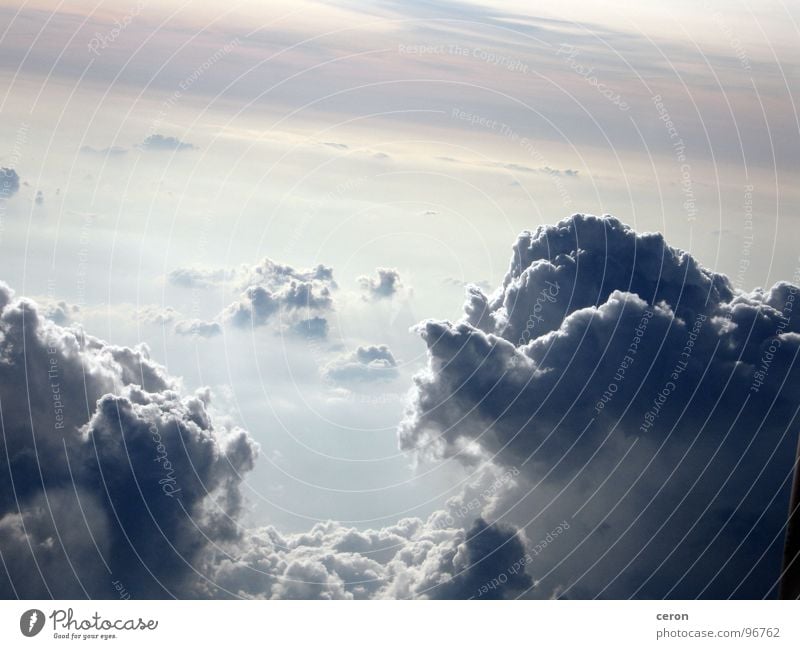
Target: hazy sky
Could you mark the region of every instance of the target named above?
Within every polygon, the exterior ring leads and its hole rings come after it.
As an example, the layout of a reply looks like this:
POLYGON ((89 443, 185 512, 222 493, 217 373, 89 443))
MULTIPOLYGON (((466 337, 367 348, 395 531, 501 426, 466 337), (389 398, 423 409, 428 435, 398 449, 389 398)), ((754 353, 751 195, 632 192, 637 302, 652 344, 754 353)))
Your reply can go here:
MULTIPOLYGON (((393 1, 11 2, 0 0, 0 165, 19 173, 20 190, 0 204, 0 280, 44 306, 64 301, 72 321, 113 345, 148 344, 152 358, 182 380, 185 391, 211 386, 215 416, 249 430, 262 452, 245 483, 249 521, 296 533, 328 518, 361 528, 388 526, 407 516, 425 517, 460 492, 475 468, 448 458, 426 464, 398 445, 397 433, 414 375, 428 365, 426 343, 409 328, 426 318, 461 319, 465 283, 475 283, 488 294, 501 286, 518 233, 579 213, 611 214, 640 232, 657 232, 744 292, 795 277, 800 219, 797 24, 800 8, 796 2, 527 2, 393 1), (315 300, 330 292, 333 304, 266 326, 249 326, 259 307, 256 296, 242 297, 265 257, 308 279, 319 264, 333 269, 333 279, 313 278, 315 300), (326 337, 296 329, 323 315, 328 325, 326 337), (248 326, 235 327, 236 309, 245 310, 248 326)), ((264 284, 280 289, 289 283, 271 274, 264 284)))

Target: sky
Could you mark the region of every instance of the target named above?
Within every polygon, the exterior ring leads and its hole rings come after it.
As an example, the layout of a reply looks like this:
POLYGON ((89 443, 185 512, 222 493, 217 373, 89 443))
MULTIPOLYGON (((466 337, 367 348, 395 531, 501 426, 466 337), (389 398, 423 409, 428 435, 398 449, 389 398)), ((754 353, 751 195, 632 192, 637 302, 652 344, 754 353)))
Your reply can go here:
POLYGON ((558 2, 255 2, 0 2, 0 282, 0 395, 8 470, 0 480, 8 494, 0 510, 0 592, 5 596, 110 596, 115 578, 142 596, 307 598, 522 597, 764 597, 775 592, 797 426, 796 357, 800 326, 792 310, 798 271, 800 139, 796 2, 558 2), (32 566, 41 579, 22 585, 13 565, 32 566), (85 523, 62 539, 63 519, 75 514, 85 523), (158 555, 177 553, 180 570, 158 555))

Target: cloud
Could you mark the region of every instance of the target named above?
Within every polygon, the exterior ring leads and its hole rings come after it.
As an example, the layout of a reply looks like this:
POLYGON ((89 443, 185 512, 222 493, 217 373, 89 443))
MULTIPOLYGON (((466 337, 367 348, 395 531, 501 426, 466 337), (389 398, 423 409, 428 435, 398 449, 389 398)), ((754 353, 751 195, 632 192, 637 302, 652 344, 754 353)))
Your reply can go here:
POLYGON ((490 166, 506 169, 511 171, 515 171, 529 173, 538 173, 559 176, 576 177, 580 173, 576 170, 572 169, 558 169, 547 166, 537 167, 532 167, 515 163, 501 163, 491 163, 490 166))
POLYGON ((291 326, 291 330, 294 334, 307 339, 324 339, 328 337, 329 326, 326 319, 315 315, 314 317, 298 321, 291 326))
POLYGON ((241 476, 252 468, 258 448, 243 429, 216 424, 209 411, 211 392, 205 389, 193 395, 182 395, 180 384, 150 359, 146 347, 118 347, 45 319, 33 302, 15 299, 6 285, 0 285, 0 397, 3 415, 2 467, 0 471, 0 548, 5 566, 0 576, 0 594, 4 597, 115 597, 112 579, 120 580, 134 597, 200 596, 207 587, 207 578, 197 570, 210 548, 236 541, 240 536, 236 521, 242 507, 241 476))
POLYGON ((660 234, 638 234, 614 218, 577 215, 553 225, 522 233, 515 244, 509 269, 499 290, 489 297, 476 287, 469 288, 464 318, 457 323, 429 320, 417 326, 430 354, 428 368, 415 377, 414 396, 399 431, 401 448, 424 458, 457 458, 468 464, 487 462, 520 471, 518 490, 505 500, 507 519, 522 526, 531 540, 546 538, 560 521, 570 520, 572 529, 535 560, 531 570, 538 583, 532 595, 576 597, 762 597, 772 593, 778 573, 795 444, 790 433, 799 410, 800 378, 796 360, 800 345, 800 316, 794 306, 797 287, 786 283, 745 293, 734 290, 729 280, 700 266, 688 253, 669 247, 660 234))
MULTIPOLYGON (((2 405, 4 445, 0 451, 0 551, 5 568, 0 575, 0 597, 117 598, 116 582, 133 597, 148 598, 466 598, 480 595, 483 583, 498 583, 485 591, 492 597, 513 596, 530 582, 524 571, 524 537, 507 526, 478 520, 467 530, 451 523, 454 519, 442 510, 424 521, 413 517, 377 530, 357 530, 332 521, 321 522, 307 532, 285 535, 270 527, 244 529, 238 522, 245 506, 240 481, 256 462, 257 446, 244 430, 216 422, 211 410, 212 392, 206 388, 186 396, 179 382, 149 358, 147 347, 118 347, 46 319, 32 301, 14 299, 11 289, 0 283, 0 401, 2 405)), ((361 356, 389 358, 388 349, 365 348, 361 356)))
POLYGON ((376 268, 376 276, 372 278, 366 276, 362 276, 358 278, 361 289, 365 294, 365 299, 379 300, 393 297, 403 286, 398 271, 390 268, 376 268))
POLYGON ((185 288, 208 288, 220 284, 233 278, 236 272, 228 269, 213 269, 191 268, 183 267, 175 269, 169 273, 168 280, 171 284, 185 288))
POLYGON ((246 287, 238 301, 230 305, 220 314, 219 319, 236 327, 262 326, 273 321, 276 316, 295 333, 304 337, 317 338, 327 336, 327 322, 320 314, 332 310, 334 305, 332 291, 337 288, 332 268, 320 264, 311 269, 298 269, 266 259, 254 267, 243 266, 236 273, 234 283, 246 287))
POLYGON ((86 154, 112 157, 116 157, 124 155, 128 153, 128 149, 116 145, 99 149, 86 145, 85 145, 80 148, 80 152, 86 154))
POLYGON ((561 176, 574 178, 579 176, 579 171, 571 168, 560 169, 545 165, 536 167, 512 162, 466 160, 449 156, 437 156, 436 159, 442 162, 453 164, 494 169, 502 169, 514 172, 540 174, 544 174, 552 176, 561 176))
POLYGON ((12 198, 19 190, 20 180, 17 172, 13 169, 4 167, 0 167, 0 200, 12 198))
POLYGON ((166 136, 159 134, 151 134, 138 146, 142 149, 152 151, 179 151, 195 149, 196 148, 193 144, 182 141, 172 136, 166 136))
POLYGON ((73 322, 73 319, 79 315, 81 310, 79 306, 70 304, 62 300, 54 302, 46 303, 42 306, 44 316, 58 325, 65 326, 73 322))
POLYGON ((397 361, 387 345, 371 345, 369 346, 359 346, 355 351, 337 358, 326 366, 323 370, 323 377, 330 381, 346 383, 353 382, 364 382, 393 380, 398 376, 397 361))
POLYGON ((210 321, 205 321, 198 319, 192 319, 190 320, 181 320, 175 323, 174 328, 175 333, 182 336, 197 336, 205 338, 209 338, 222 334, 222 327, 218 322, 210 321))
POLYGON ((491 290, 491 283, 487 280, 468 281, 451 276, 443 277, 442 283, 448 286, 463 288, 473 285, 475 286, 483 292, 491 290))
POLYGON ((337 288, 331 267, 320 264, 308 269, 298 269, 266 258, 256 265, 243 264, 235 268, 213 268, 179 267, 169 273, 168 280, 173 285, 188 288, 209 288, 226 285, 235 289, 243 290, 253 286, 260 286, 275 291, 284 288, 293 281, 309 283, 317 282, 330 290, 337 288))
POLYGON ((337 285, 333 277, 333 271, 331 267, 320 264, 308 269, 300 269, 265 258, 262 262, 252 267, 246 265, 240 268, 238 282, 243 286, 259 285, 275 290, 290 284, 292 281, 308 283, 319 282, 324 288, 335 289, 337 285))
POLYGON ((524 543, 517 533, 505 526, 488 524, 480 519, 468 530, 438 527, 432 522, 409 517, 383 529, 359 531, 331 521, 315 525, 309 532, 284 536, 271 527, 253 530, 231 558, 221 559, 214 580, 227 591, 238 592, 241 596, 271 599, 466 599, 479 596, 482 586, 498 579, 499 587, 485 588, 484 598, 501 598, 513 596, 529 584, 531 579, 524 573, 524 543), (504 577, 509 570, 515 570, 511 581, 504 577))
POLYGON ((200 321, 193 321, 194 329, 187 323, 175 332, 183 334, 198 334, 202 329, 208 335, 221 332, 220 325, 228 325, 239 328, 258 327, 279 322, 292 333, 309 338, 324 338, 327 334, 328 326, 323 314, 334 308, 333 292, 337 287, 332 268, 321 264, 305 269, 299 269, 266 258, 256 265, 244 264, 234 269, 212 269, 181 267, 169 272, 168 281, 172 284, 183 288, 200 289, 223 288, 242 292, 239 299, 229 305, 211 322, 202 327, 200 321))
POLYGON ((333 301, 328 288, 312 282, 298 282, 292 281, 284 288, 274 292, 261 286, 252 286, 246 289, 240 299, 226 308, 219 318, 236 327, 264 326, 278 313, 285 313, 289 320, 293 320, 299 312, 324 311, 332 308, 333 301))
POLYGON ((134 315, 135 319, 145 324, 152 325, 157 325, 161 326, 172 323, 180 317, 180 313, 172 307, 168 306, 163 307, 155 305, 147 305, 138 309, 134 315))

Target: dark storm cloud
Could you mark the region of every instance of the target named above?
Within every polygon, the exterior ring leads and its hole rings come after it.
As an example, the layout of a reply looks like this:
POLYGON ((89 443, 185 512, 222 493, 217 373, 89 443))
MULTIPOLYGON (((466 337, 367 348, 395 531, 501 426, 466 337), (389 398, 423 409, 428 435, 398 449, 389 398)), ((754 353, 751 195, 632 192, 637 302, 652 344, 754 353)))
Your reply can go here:
POLYGON ((20 180, 17 172, 13 169, 4 167, 0 167, 0 200, 4 199, 8 199, 12 197, 18 192, 20 184, 20 180))
POLYGON ((361 289, 365 294, 365 299, 379 300, 381 299, 390 298, 397 293, 403 287, 398 270, 389 268, 376 268, 376 276, 372 278, 365 276, 358 277, 358 281, 361 289))
POLYGON ((371 345, 369 346, 359 346, 354 352, 341 356, 330 363, 323 369, 323 377, 332 381, 346 383, 350 382, 381 381, 392 380, 398 376, 397 361, 387 345, 371 345))
POLYGON ((473 448, 499 465, 519 469, 522 488, 507 503, 516 514, 511 520, 524 525, 529 538, 545 537, 558 521, 576 516, 571 533, 532 564, 533 577, 547 577, 535 593, 547 597, 557 590, 567 596, 718 597, 767 595, 779 573, 781 540, 794 447, 791 431, 800 405, 800 373, 795 359, 800 347, 800 318, 794 305, 798 287, 785 283, 747 293, 736 292, 726 277, 704 269, 689 254, 666 246, 661 234, 637 234, 615 219, 579 215, 519 236, 501 289, 490 297, 471 286, 462 322, 427 321, 417 327, 429 350, 429 368, 415 378, 414 400, 400 429, 401 447, 423 455, 477 461, 473 448), (553 495, 556 501, 543 510, 541 502, 553 495), (602 489, 584 504, 602 482, 602 489))
POLYGON ((235 519, 243 503, 239 487, 242 473, 252 468, 257 446, 242 429, 216 426, 208 412, 209 391, 183 396, 179 384, 148 358, 147 350, 112 346, 75 329, 63 328, 43 317, 32 302, 13 299, 9 288, 0 285, 0 402, 4 443, 0 455, 0 549, 5 564, 0 574, 0 593, 4 597, 115 597, 112 580, 120 580, 134 597, 203 594, 206 580, 194 570, 210 544, 237 540, 235 519))
POLYGON ((182 141, 172 136, 166 136, 159 134, 151 134, 139 146, 140 149, 151 151, 177 151, 190 150, 196 148, 193 144, 182 141))

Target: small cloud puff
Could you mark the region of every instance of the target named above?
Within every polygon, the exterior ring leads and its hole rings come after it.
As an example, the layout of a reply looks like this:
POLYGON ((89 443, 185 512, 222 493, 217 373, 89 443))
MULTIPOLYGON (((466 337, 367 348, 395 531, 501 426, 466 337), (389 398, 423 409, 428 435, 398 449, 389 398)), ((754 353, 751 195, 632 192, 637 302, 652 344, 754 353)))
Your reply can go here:
POLYGON ((20 182, 18 174, 14 169, 4 167, 0 167, 0 200, 12 198, 19 190, 20 182))
POLYGON ((387 345, 359 346, 356 350, 333 361, 326 366, 323 371, 323 377, 328 380, 341 383, 379 381, 386 381, 394 379, 398 376, 397 361, 387 345))
POLYGON ((172 136, 166 136, 159 134, 150 134, 139 146, 140 149, 151 151, 178 151, 195 149, 196 148, 193 144, 181 141, 181 140, 172 136))
POLYGON ((399 273, 396 269, 376 267, 376 276, 372 278, 365 276, 358 277, 358 281, 362 291, 365 293, 364 299, 375 300, 390 298, 399 292, 403 285, 401 281, 399 273))
POLYGON ((184 336, 196 336, 206 338, 213 337, 222 334, 222 327, 218 322, 212 321, 205 321, 198 319, 193 319, 189 320, 182 320, 177 322, 174 327, 174 332, 179 335, 184 336))

